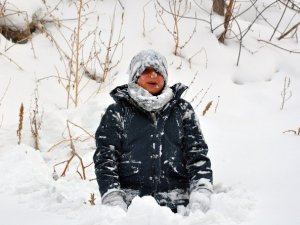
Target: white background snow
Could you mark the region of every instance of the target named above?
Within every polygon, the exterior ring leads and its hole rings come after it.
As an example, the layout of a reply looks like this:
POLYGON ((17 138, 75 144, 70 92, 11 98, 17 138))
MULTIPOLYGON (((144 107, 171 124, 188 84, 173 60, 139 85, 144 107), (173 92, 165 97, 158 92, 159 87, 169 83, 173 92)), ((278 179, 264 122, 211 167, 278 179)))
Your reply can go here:
MULTIPOLYGON (((274 29, 260 17, 244 38, 239 66, 236 66, 239 44, 237 39, 225 39, 225 45, 218 43, 217 37, 222 31, 222 26, 212 34, 209 23, 198 21, 196 34, 182 51, 183 57, 173 55, 174 42, 162 24, 157 23, 153 1, 146 5, 147 1, 104 1, 90 1, 84 12, 88 19, 82 30, 82 37, 97 26, 104 40, 108 37, 114 8, 116 5, 116 34, 119 29, 121 12, 120 2, 124 5, 123 53, 118 49, 114 60, 122 59, 103 85, 91 80, 80 94, 78 107, 66 107, 67 94, 57 77, 58 73, 63 75, 66 71, 56 47, 46 34, 39 31, 33 33, 32 40, 26 44, 14 44, 0 35, 0 52, 8 57, 0 56, 0 225, 51 225, 55 224, 72 225, 115 225, 119 224, 138 225, 148 224, 217 225, 242 225, 300 225, 300 136, 291 132, 283 133, 288 130, 297 130, 300 126, 300 55, 291 53, 257 40, 269 41, 274 29), (154 48, 166 56, 169 66, 169 85, 179 82, 189 85, 193 81, 184 98, 191 101, 199 91, 203 90, 192 103, 200 119, 201 127, 210 150, 209 155, 214 173, 214 192, 210 210, 206 213, 199 212, 186 216, 174 214, 167 208, 158 206, 152 197, 135 198, 127 213, 118 208, 102 207, 92 164, 86 170, 87 180, 83 181, 77 172, 79 161, 74 159, 64 177, 60 177, 65 164, 56 167, 58 179, 53 179, 54 165, 68 159, 71 153, 69 141, 61 142, 69 138, 65 123, 68 119, 93 135, 105 109, 112 101, 108 92, 118 85, 126 83, 128 78, 126 72, 131 59, 139 50, 154 48), (39 151, 34 149, 29 120, 36 88, 38 88, 39 111, 42 116, 39 151), (285 77, 290 78, 290 89, 292 95, 281 111, 280 108, 285 77), (21 145, 17 137, 19 107, 23 102, 25 110, 21 145), (202 112, 209 101, 214 101, 206 115, 202 117, 202 112), (96 205, 89 204, 90 194, 95 193, 96 205), (193 58, 191 67, 186 59, 205 48, 193 58), (13 59, 22 69, 9 61, 7 57, 13 59), (143 36, 143 17, 145 22, 145 36, 143 36), (209 87, 200 105, 200 100, 209 87)), ((41 0, 7 1, 0 0, 7 3, 7 14, 17 9, 23 12, 0 19, 0 23, 22 28, 33 17, 49 19, 60 18, 62 26, 49 23, 45 25, 48 31, 63 48, 68 49, 62 34, 68 39, 76 25, 76 9, 71 1, 64 0, 59 5, 57 0, 46 1, 48 11, 41 0), (51 10, 53 17, 47 15, 51 10)), ((94 140, 80 128, 70 125, 76 150, 86 165, 90 164, 95 150, 94 140)), ((288 50, 300 51, 300 46, 296 37, 277 40, 281 32, 276 32, 271 42, 288 50)), ((285 7, 279 3, 265 11, 264 16, 275 28, 285 7)), ((288 9, 278 29, 282 32, 300 19, 299 13, 291 20, 295 13, 288 9)), ((257 13, 253 8, 237 19, 244 29, 252 22, 257 13)), ((182 40, 187 39, 195 24, 193 20, 181 19, 182 40)), ((190 16, 196 15, 209 21, 209 15, 193 4, 190 16)), ((196 2, 209 12, 212 4, 207 0, 196 2)), ((213 28, 223 21, 223 17, 212 15, 213 28)), ((260 10, 272 0, 262 0, 255 3, 260 10)), ((90 39, 84 46, 84 54, 88 56, 92 44, 90 39)), ((242 1, 240 11, 248 7, 242 1)), ((171 24, 170 18, 164 13, 167 23, 171 24)), ((99 73, 99 66, 95 70, 99 73)))

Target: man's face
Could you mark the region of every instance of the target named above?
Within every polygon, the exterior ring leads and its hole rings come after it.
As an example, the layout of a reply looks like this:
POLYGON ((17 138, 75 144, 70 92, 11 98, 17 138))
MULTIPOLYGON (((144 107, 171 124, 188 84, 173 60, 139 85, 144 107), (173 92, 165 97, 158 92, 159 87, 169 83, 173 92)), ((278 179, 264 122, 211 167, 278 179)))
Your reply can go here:
POLYGON ((164 81, 164 77, 159 73, 155 71, 155 69, 148 67, 150 68, 146 68, 142 74, 140 76, 137 81, 137 84, 146 90, 153 95, 157 95, 161 92, 164 87, 165 82, 164 81))

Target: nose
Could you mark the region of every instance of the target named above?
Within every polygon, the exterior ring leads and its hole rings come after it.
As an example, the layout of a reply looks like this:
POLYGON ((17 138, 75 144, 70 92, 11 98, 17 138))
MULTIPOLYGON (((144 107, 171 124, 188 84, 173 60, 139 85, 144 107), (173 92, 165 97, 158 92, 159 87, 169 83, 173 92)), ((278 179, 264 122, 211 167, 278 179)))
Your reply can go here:
POLYGON ((156 71, 154 70, 152 70, 150 74, 151 79, 152 78, 156 78, 158 76, 156 71))

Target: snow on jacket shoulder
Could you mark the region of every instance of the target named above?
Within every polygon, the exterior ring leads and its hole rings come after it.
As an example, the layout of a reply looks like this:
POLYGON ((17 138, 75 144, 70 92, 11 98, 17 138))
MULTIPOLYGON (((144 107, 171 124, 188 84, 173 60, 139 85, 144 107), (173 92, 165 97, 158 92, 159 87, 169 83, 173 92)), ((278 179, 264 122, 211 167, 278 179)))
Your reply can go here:
POLYGON ((96 132, 96 144, 97 148, 94 155, 95 171, 101 195, 103 196, 112 191, 118 191, 123 194, 125 193, 127 203, 129 204, 133 197, 137 195, 141 196, 150 195, 154 197, 160 205, 165 205, 171 208, 176 208, 177 205, 187 205, 189 193, 195 190, 202 189, 212 191, 212 172, 209 158, 206 156, 208 149, 201 132, 198 120, 192 107, 188 102, 180 98, 181 95, 187 88, 181 84, 175 84, 172 88, 175 97, 158 112, 154 113, 148 112, 139 107, 129 96, 127 92, 127 85, 120 86, 114 89, 111 94, 116 103, 109 106, 96 132))

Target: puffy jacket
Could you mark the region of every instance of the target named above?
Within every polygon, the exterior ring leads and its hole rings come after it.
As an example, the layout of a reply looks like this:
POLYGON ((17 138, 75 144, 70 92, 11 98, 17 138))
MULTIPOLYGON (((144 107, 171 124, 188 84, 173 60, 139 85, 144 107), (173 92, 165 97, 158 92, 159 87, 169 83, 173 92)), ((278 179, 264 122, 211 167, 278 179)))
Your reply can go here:
POLYGON ((111 93, 116 103, 109 106, 106 111, 96 132, 96 151, 94 155, 95 171, 101 195, 103 196, 113 191, 118 191, 125 194, 128 205, 133 197, 137 195, 141 196, 150 195, 154 197, 160 205, 166 205, 172 209, 179 205, 187 205, 189 192, 199 189, 205 189, 211 192, 212 176, 211 164, 207 155, 208 149, 200 129, 199 124, 194 111, 191 105, 180 97, 187 87, 180 84, 176 84, 170 88, 174 91, 174 98, 158 112, 148 112, 139 107, 129 96, 127 90, 127 85, 120 86, 114 89, 111 93))

